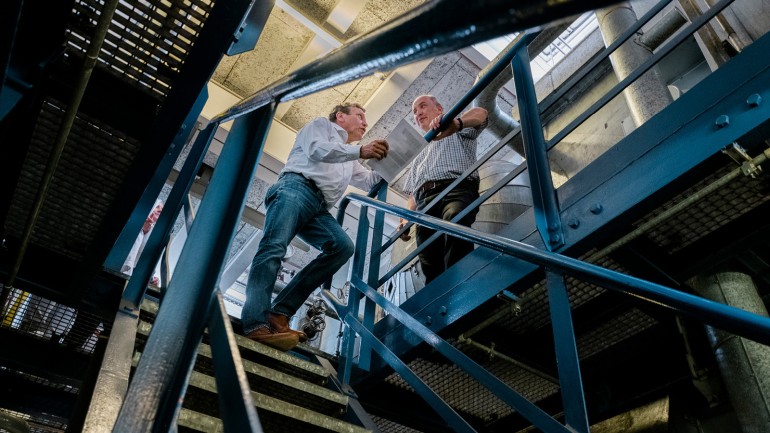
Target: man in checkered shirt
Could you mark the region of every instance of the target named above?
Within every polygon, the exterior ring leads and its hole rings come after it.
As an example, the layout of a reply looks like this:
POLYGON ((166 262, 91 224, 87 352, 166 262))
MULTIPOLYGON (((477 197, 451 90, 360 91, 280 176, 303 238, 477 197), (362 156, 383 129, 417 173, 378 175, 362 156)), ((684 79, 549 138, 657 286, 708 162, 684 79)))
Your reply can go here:
MULTIPOLYGON (((487 125, 488 115, 486 109, 474 107, 457 117, 436 135, 433 142, 429 143, 415 158, 409 170, 403 192, 409 195, 407 207, 412 210, 425 208, 431 201, 468 168, 476 162, 477 143, 476 139, 487 125)), ((474 249, 473 243, 443 235, 424 249, 420 254, 419 258, 427 284, 474 249)), ((478 197, 479 177, 475 171, 426 212, 426 214, 449 221, 457 215, 478 197)), ((424 132, 439 128, 443 113, 443 107, 433 95, 421 95, 414 100, 412 110, 416 122, 424 132)), ((429 239, 435 231, 416 225, 416 238, 418 246, 429 239)), ((470 226, 474 222, 478 210, 474 210, 460 220, 460 224, 470 226)), ((401 236, 402 241, 412 239, 408 231, 401 236)), ((407 222, 402 219, 399 229, 407 222)))

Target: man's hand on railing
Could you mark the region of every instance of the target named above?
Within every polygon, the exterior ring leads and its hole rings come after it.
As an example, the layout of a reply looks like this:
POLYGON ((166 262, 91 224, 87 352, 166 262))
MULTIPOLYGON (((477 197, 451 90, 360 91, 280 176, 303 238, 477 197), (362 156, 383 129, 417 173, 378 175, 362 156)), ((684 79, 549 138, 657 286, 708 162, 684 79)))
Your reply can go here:
MULTIPOLYGON (((408 230, 401 234, 399 238, 404 241, 408 241, 411 240, 410 230, 408 230)), ((399 231, 409 222, 405 219, 401 219, 399 225, 396 230, 399 231)))

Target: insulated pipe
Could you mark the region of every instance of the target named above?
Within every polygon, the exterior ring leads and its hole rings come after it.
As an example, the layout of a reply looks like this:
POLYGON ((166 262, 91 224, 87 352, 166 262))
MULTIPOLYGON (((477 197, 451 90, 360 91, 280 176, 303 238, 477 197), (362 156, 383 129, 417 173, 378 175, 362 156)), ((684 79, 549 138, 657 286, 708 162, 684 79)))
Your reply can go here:
MULTIPOLYGON (((707 335, 717 361, 725 386, 742 428, 743 433, 765 433, 770 425, 770 347, 748 340, 710 326, 706 326, 707 335)), ((720 271, 712 274, 698 276, 688 282, 700 295, 708 299, 768 317, 768 313, 755 285, 750 276, 739 272, 720 271)))
POLYGON ((651 28, 639 37, 638 41, 649 50, 653 51, 678 30, 687 23, 687 20, 676 7, 667 13, 651 28))
MULTIPOLYGON (((497 99, 499 92, 505 84, 513 79, 512 68, 506 68, 473 100, 473 106, 485 108, 488 112, 489 123, 487 128, 498 140, 519 126, 519 122, 500 108, 497 99)), ((559 36, 569 24, 564 23, 544 30, 537 36, 529 46, 530 55, 537 56, 559 36)), ((484 68, 477 75, 476 82, 486 75, 489 71, 525 34, 521 33, 512 41, 484 68)), ((519 155, 524 156, 523 145, 520 138, 512 142, 512 147, 519 155)))
MULTIPOLYGON (((636 126, 641 125, 673 101, 671 96, 659 74, 657 67, 653 67, 645 74, 628 86, 623 92, 636 126)), ((606 46, 608 46, 629 27, 636 23, 637 18, 630 5, 626 2, 596 11, 597 20, 606 46)), ((609 58, 620 81, 628 76, 651 56, 650 52, 635 40, 631 40, 621 45, 609 58)))

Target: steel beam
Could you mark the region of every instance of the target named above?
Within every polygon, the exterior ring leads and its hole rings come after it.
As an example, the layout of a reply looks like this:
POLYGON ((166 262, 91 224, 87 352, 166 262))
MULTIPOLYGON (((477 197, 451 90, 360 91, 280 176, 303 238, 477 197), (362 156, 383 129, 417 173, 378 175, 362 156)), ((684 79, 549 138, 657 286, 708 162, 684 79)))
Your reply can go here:
MULTIPOLYGON (((765 124, 770 115, 770 103, 752 107, 745 102, 751 94, 770 94, 770 62, 759 62, 770 49, 770 36, 764 36, 646 123, 564 184, 557 191, 562 209, 562 220, 580 220, 579 227, 565 231, 565 246, 558 251, 568 253, 609 224, 614 222, 671 183, 685 175, 694 167, 718 153, 723 146, 765 124), (726 128, 717 128, 714 120, 721 114, 729 115, 731 122, 726 128), (676 123, 671 119, 686 119, 676 123)), ((428 316, 435 318, 432 329, 440 331, 496 295, 501 288, 510 287, 529 276, 538 268, 534 265, 480 247, 437 279, 438 283, 425 287, 401 307, 423 321, 428 316), (443 307, 449 311, 446 315, 437 314, 443 307)), ((405 329, 386 318, 377 325, 375 333, 388 339, 388 345, 400 356, 418 345, 405 329)), ((535 230, 534 211, 528 210, 499 235, 542 248, 543 244, 535 230)))

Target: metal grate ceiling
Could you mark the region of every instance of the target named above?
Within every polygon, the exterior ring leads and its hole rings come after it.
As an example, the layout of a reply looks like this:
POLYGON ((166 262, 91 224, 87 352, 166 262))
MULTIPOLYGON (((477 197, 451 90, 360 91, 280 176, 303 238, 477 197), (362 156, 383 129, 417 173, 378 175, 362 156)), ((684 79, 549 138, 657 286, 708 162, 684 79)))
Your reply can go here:
MULTIPOLYGON (((166 96, 201 30, 214 4, 213 0, 163 0, 159 1, 137 0, 120 0, 99 57, 99 64, 114 75, 134 84, 140 89, 160 99, 166 96)), ((93 0, 80 0, 75 3, 67 33, 67 42, 70 49, 85 54, 105 1, 93 0)))
MULTIPOLYGON (((770 199, 770 186, 767 179, 768 174, 763 174, 756 178, 741 176, 715 192, 704 197, 682 211, 650 230, 646 236, 670 253, 678 251, 726 224, 740 217, 770 199)), ((735 164, 729 164, 693 186, 640 220, 637 225, 644 223, 678 203, 686 199, 727 173, 737 168, 735 164)))
MULTIPOLYGON (((99 225, 113 200, 140 146, 138 142, 116 131, 103 126, 80 113, 75 121, 30 241, 67 256, 80 259, 98 231, 99 225)), ((63 105, 50 99, 43 105, 14 195, 6 226, 9 233, 21 237, 37 194, 55 137, 64 112, 63 105)))

